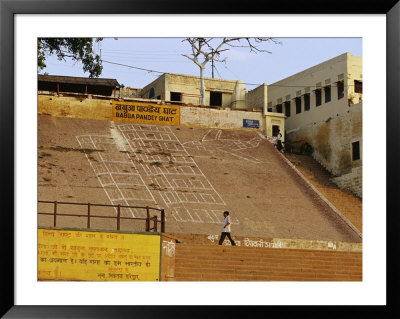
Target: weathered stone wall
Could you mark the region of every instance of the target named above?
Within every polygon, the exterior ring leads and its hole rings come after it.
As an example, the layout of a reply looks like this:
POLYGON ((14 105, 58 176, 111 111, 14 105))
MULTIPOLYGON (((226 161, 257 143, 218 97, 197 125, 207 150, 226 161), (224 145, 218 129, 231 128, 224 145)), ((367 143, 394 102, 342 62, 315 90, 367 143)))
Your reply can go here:
POLYGON ((154 88, 154 94, 155 92, 154 98, 157 98, 159 95, 161 100, 169 100, 169 94, 167 98, 166 99, 165 86, 165 74, 164 74, 151 83, 143 88, 141 91, 141 97, 144 98, 148 99, 149 97, 150 92, 151 88, 154 88))
POLYGON ((336 184, 342 189, 343 189, 347 190, 361 198, 362 198, 362 167, 358 167, 353 169, 352 170, 349 174, 341 175, 343 176, 333 178, 332 181, 336 184))
POLYGON ((298 152, 307 152, 306 144, 311 145, 313 150, 312 156, 323 166, 334 175, 338 176, 337 183, 339 186, 347 189, 361 197, 361 182, 362 178, 361 174, 362 160, 362 102, 350 107, 333 117, 329 117, 327 120, 310 124, 287 133, 286 138, 287 142, 293 147, 293 151, 298 152), (352 142, 360 142, 360 159, 353 161, 352 152, 352 142))
POLYGON ((186 106, 181 108, 181 125, 191 125, 208 127, 219 128, 243 128, 243 119, 258 120, 260 125, 258 131, 264 131, 264 123, 263 119, 262 112, 242 111, 238 110, 222 109, 219 110, 210 108, 203 108, 186 106))
POLYGON ((249 110, 254 108, 266 110, 267 109, 268 93, 268 88, 266 84, 264 84, 260 86, 251 91, 249 91, 246 95, 246 106, 249 110))
POLYGON ((46 114, 54 116, 88 119, 105 120, 110 120, 112 115, 112 99, 109 98, 105 99, 90 98, 83 95, 69 96, 45 95, 38 95, 38 114, 46 114))
POLYGON ((117 95, 121 98, 140 98, 141 96, 141 89, 132 88, 128 87, 124 88, 120 88, 119 91, 119 95, 117 92, 117 95))

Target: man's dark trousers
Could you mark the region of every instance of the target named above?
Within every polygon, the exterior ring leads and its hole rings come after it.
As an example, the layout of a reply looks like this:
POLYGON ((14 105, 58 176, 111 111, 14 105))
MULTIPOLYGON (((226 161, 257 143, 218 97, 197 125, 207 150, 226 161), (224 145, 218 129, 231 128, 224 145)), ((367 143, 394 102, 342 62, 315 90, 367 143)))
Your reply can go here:
POLYGON ((234 241, 231 237, 229 232, 222 232, 221 235, 219 242, 219 245, 222 245, 223 241, 224 241, 225 237, 229 237, 228 238, 230 241, 232 246, 235 246, 236 245, 234 241))

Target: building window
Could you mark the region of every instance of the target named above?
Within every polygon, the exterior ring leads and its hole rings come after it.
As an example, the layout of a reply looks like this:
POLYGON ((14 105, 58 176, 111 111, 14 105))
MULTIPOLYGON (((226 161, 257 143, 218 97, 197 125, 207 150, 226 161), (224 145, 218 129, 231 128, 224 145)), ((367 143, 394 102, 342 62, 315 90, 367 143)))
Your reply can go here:
POLYGON ((291 105, 290 101, 286 101, 288 102, 285 102, 285 115, 286 117, 290 117, 291 115, 291 105))
POLYGON ((309 111, 310 109, 310 94, 305 94, 304 97, 304 101, 305 111, 309 111))
POLYGON ((181 101, 181 93, 179 92, 170 92, 170 101, 181 101))
POLYGON ((296 114, 302 113, 301 112, 301 97, 297 97, 295 100, 296 106, 296 114))
POLYGON ((149 99, 155 98, 154 97, 155 95, 155 91, 153 87, 151 87, 149 94, 149 99))
POLYGON ((282 113, 282 104, 278 104, 277 106, 276 104, 276 112, 278 113, 282 113))
POLYGON ((326 86, 325 88, 324 86, 325 99, 325 103, 327 103, 331 101, 331 86, 326 86))
POLYGON ((321 89, 317 89, 316 91, 315 89, 316 105, 316 106, 320 106, 322 102, 322 98, 321 89))
POLYGON ((210 106, 222 106, 222 93, 220 92, 216 92, 210 91, 210 106))
POLYGON ((338 98, 339 99, 343 98, 344 96, 344 81, 340 81, 338 82, 337 82, 338 98))
POLYGON ((362 81, 354 80, 354 89, 355 93, 362 93, 362 81))
POLYGON ((353 161, 361 159, 360 158, 360 143, 358 140, 357 142, 353 142, 352 145, 352 159, 353 161))

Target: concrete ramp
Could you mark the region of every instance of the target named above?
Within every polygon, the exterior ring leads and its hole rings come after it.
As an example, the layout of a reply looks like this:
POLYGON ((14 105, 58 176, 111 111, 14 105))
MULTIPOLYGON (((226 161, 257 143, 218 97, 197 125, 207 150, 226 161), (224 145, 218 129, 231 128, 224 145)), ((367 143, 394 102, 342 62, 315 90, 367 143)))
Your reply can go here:
MULTIPOLYGON (((175 233, 220 234, 224 210, 231 211, 232 231, 233 235, 353 242, 360 242, 361 238, 318 195, 287 163, 270 143, 255 131, 176 126, 161 126, 81 119, 61 118, 39 115, 38 120, 38 200, 148 206, 165 209, 167 221, 165 231, 175 233)), ((86 227, 82 218, 72 220, 64 217, 59 219, 60 227, 86 227)), ((113 229, 116 224, 109 219, 98 219, 92 223, 92 228, 113 229)), ((145 217, 145 210, 126 209, 122 212, 125 216, 145 217)), ((50 226, 52 218, 39 215, 38 220, 40 226, 50 226)), ((128 230, 128 226, 122 223, 121 228, 128 230)))

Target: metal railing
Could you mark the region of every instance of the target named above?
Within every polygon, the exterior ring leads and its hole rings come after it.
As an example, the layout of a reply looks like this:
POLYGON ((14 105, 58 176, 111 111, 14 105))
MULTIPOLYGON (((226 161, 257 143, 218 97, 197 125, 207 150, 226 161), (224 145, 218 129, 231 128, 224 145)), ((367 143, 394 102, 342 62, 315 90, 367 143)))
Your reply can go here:
POLYGON ((116 219, 116 227, 119 231, 121 227, 121 220, 141 220, 145 221, 145 231, 148 232, 152 231, 157 232, 159 222, 161 225, 161 232, 164 233, 165 231, 165 214, 164 209, 160 209, 147 206, 136 206, 114 205, 103 204, 83 203, 64 202, 52 201, 38 201, 38 203, 42 203, 53 204, 54 206, 53 212, 49 213, 43 212, 38 212, 38 214, 43 215, 48 215, 53 216, 53 226, 57 228, 57 217, 62 217, 66 216, 75 217, 87 217, 87 228, 90 229, 91 221, 92 218, 97 218, 116 219), (57 211, 59 205, 74 205, 87 206, 87 214, 81 214, 59 213, 57 211), (129 208, 146 209, 146 218, 134 217, 125 217, 121 216, 121 208, 129 208), (117 209, 117 216, 91 215, 91 207, 111 207, 117 209), (160 211, 160 219, 155 215, 152 217, 150 217, 150 210, 160 211), (151 227, 151 222, 153 222, 153 227, 151 227))

